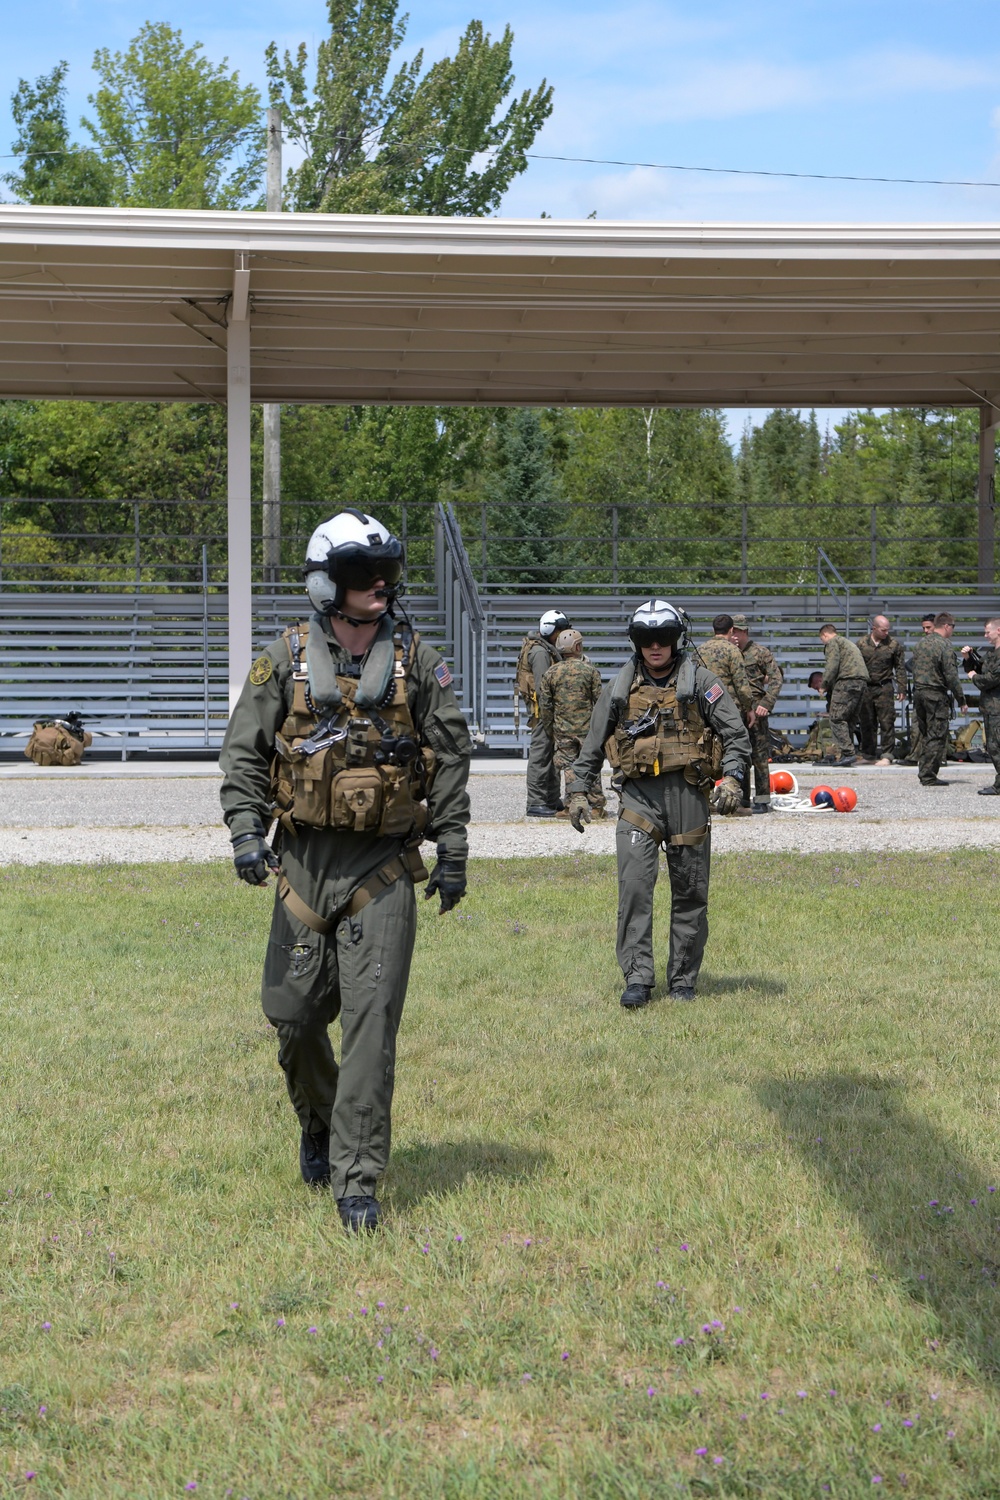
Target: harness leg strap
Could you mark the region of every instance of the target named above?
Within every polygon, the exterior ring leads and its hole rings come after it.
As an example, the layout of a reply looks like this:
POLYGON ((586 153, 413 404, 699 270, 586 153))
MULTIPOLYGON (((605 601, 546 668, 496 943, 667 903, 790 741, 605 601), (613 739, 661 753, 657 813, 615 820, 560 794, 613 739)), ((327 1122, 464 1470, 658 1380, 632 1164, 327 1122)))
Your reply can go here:
POLYGON ((627 808, 623 808, 619 815, 620 819, 639 829, 652 838, 665 849, 671 847, 697 846, 705 842, 710 830, 710 823, 706 823, 695 829, 685 833, 666 836, 663 830, 652 820, 627 808))
POLYGON ((395 856, 354 889, 344 903, 328 918, 316 912, 293 890, 283 869, 279 871, 277 887, 278 895, 290 912, 309 929, 322 935, 330 935, 344 915, 353 916, 367 905, 378 893, 404 876, 409 876, 415 884, 428 879, 428 872, 423 863, 417 845, 407 845, 400 855, 395 856))

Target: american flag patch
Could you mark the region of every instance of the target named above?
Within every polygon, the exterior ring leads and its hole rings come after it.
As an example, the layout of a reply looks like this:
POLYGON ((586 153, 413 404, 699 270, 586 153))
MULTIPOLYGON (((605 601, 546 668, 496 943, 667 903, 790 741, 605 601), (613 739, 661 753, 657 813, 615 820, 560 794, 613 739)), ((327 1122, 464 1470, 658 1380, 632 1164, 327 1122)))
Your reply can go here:
POLYGON ((452 675, 446 663, 442 662, 434 669, 434 674, 441 687, 445 688, 451 684, 453 680, 452 675))
POLYGON ((716 683, 705 693, 705 700, 707 704, 712 705, 722 697, 725 690, 720 684, 716 683))

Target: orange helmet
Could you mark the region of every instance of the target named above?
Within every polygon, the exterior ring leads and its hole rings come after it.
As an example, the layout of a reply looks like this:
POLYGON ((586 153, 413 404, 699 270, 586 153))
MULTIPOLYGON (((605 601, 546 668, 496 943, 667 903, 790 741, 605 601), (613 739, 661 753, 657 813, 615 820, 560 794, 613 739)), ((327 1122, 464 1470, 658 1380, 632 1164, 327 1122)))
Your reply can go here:
POLYGON ((857 807, 857 794, 851 787, 840 787, 833 790, 833 807, 840 812, 851 812, 857 807))

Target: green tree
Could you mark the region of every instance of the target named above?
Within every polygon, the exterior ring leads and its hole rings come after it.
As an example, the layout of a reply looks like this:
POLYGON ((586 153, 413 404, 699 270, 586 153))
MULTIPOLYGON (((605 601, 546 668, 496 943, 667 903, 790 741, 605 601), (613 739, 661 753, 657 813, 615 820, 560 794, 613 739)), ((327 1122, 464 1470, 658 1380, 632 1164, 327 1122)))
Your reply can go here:
POLYGON ((19 132, 13 150, 24 159, 20 170, 3 178, 23 202, 205 209, 243 208, 259 202, 265 147, 261 97, 254 85, 242 85, 225 60, 216 66, 203 56, 200 42, 186 47, 180 32, 163 23, 145 23, 124 53, 97 49, 93 65, 101 86, 89 97, 96 119, 81 122, 93 139, 92 147, 71 142, 65 116, 65 62, 31 84, 21 80, 11 102, 19 132))
POLYGON ((494 43, 479 21, 469 22, 454 58, 445 57, 424 72, 422 51, 389 77, 391 58, 404 41, 408 17, 398 17, 398 0, 327 0, 331 34, 318 45, 312 86, 307 79, 309 60, 306 44, 280 58, 273 42, 266 53, 272 103, 281 108, 287 135, 304 149, 307 159, 288 176, 286 188, 291 206, 298 211, 368 212, 476 216, 495 211, 511 181, 526 168, 528 151, 552 108, 552 89, 543 81, 535 91, 525 90, 499 114, 515 83, 510 61, 514 37, 509 25, 494 43))
POLYGON ((67 62, 61 61, 49 74, 40 76, 33 85, 21 78, 11 100, 12 113, 18 132, 13 144, 14 154, 23 158, 19 171, 5 173, 1 179, 21 202, 40 205, 106 206, 112 199, 111 169, 98 152, 71 143, 65 108, 67 62))
POLYGON ((527 407, 496 411, 491 463, 481 487, 487 533, 487 558, 490 586, 504 592, 516 592, 525 587, 557 584, 561 570, 561 548, 555 540, 564 521, 548 438, 538 411, 527 407))

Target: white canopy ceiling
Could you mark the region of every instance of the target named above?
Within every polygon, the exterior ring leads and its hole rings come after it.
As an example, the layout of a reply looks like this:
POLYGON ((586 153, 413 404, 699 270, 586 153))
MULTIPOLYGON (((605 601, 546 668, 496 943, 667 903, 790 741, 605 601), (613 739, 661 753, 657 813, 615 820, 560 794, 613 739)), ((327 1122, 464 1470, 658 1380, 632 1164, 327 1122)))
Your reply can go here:
POLYGON ((9 397, 226 400, 228 325, 248 298, 252 400, 307 403, 860 405, 988 403, 1000 402, 1000 226, 777 226, 691 225, 0 207, 0 395, 9 397))

